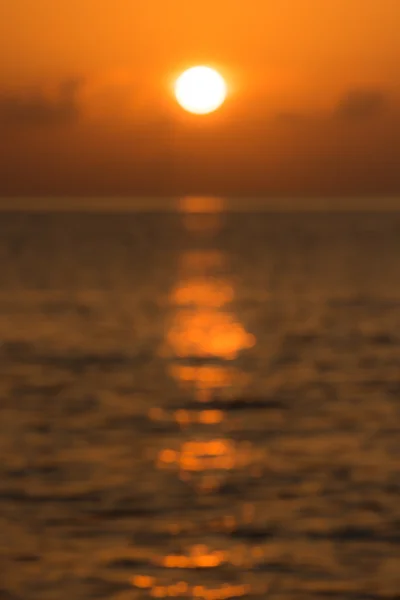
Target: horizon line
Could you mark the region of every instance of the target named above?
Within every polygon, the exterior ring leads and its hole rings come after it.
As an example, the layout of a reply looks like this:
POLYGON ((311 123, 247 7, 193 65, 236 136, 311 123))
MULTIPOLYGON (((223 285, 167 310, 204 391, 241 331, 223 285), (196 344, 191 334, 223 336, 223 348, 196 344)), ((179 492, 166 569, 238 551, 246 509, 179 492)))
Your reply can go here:
POLYGON ((40 212, 44 211, 63 212, 168 212, 176 213, 239 212, 389 212, 396 212, 400 210, 400 194, 396 196, 358 196, 306 197, 302 196, 284 197, 196 195, 168 196, 124 196, 104 196, 94 195, 70 196, 62 195, 46 196, 0 196, 0 212, 19 212, 25 211, 40 212))

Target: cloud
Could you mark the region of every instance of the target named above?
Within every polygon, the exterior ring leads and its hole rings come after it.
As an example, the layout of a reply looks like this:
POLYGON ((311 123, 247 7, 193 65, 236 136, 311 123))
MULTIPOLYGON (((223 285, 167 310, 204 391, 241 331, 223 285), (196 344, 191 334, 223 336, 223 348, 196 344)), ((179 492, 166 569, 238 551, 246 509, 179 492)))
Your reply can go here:
POLYGON ((380 89, 356 89, 347 92, 341 99, 338 104, 334 113, 334 117, 346 121, 355 122, 367 120, 377 117, 384 113, 388 104, 386 95, 380 89))
POLYGON ((303 126, 312 127, 319 127, 328 126, 338 122, 368 122, 375 118, 386 114, 389 103, 389 99, 386 93, 379 89, 360 89, 349 90, 340 98, 333 110, 317 112, 302 112, 295 109, 277 113, 274 119, 276 123, 290 127, 299 127, 303 126))
POLYGON ((65 80, 52 94, 42 90, 35 92, 26 92, 14 93, 0 92, 0 124, 9 126, 34 127, 43 127, 60 125, 74 121, 79 117, 78 95, 81 85, 81 80, 65 80))

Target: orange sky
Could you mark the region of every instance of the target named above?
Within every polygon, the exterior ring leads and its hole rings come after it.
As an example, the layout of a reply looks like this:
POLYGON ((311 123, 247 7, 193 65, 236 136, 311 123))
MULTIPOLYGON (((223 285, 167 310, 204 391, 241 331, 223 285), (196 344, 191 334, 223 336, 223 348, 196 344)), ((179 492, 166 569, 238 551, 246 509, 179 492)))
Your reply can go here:
POLYGON ((0 39, 0 194, 124 194, 144 193, 331 194, 398 193, 400 186, 397 164, 400 157, 400 45, 398 41, 399 0, 236 0, 205 0, 201 3, 171 0, 14 0, 1 3, 0 39), (217 67, 227 78, 231 93, 223 109, 209 117, 188 117, 176 106, 170 89, 175 76, 183 69, 199 62, 217 67))

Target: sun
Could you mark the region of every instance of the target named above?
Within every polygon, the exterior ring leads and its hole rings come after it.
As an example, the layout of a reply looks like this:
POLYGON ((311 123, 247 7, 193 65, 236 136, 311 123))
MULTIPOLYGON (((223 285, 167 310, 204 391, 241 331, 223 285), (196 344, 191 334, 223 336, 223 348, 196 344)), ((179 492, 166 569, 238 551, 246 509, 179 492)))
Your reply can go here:
POLYGON ((206 66, 197 66, 189 69, 180 75, 175 84, 175 92, 176 98, 181 107, 187 111, 196 114, 207 114, 215 111, 222 105, 226 98, 227 94, 227 87, 223 78, 218 72, 211 68, 206 66))

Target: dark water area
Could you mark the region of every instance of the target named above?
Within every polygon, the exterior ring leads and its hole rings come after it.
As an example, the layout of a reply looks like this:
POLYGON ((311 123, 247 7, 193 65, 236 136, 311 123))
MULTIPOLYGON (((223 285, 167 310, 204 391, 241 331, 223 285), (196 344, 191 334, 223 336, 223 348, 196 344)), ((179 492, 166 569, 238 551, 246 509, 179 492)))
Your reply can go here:
POLYGON ((399 599, 400 595, 400 213, 293 213, 221 212, 194 214, 189 210, 177 213, 3 212, 0 218, 0 600, 190 598, 213 600, 236 598, 271 599, 399 599))

